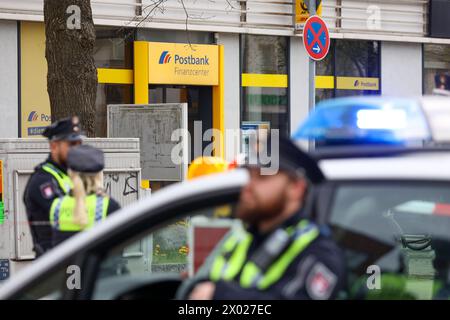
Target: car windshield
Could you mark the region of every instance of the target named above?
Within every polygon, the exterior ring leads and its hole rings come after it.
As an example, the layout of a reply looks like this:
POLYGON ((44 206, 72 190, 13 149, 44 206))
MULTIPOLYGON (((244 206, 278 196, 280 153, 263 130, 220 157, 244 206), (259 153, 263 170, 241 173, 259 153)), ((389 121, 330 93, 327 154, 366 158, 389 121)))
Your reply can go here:
POLYGON ((338 185, 334 195, 331 211, 330 223, 337 241, 345 250, 349 272, 349 290, 350 298, 369 299, 433 299, 448 294, 450 286, 450 186, 436 183, 376 183, 351 182, 338 185))

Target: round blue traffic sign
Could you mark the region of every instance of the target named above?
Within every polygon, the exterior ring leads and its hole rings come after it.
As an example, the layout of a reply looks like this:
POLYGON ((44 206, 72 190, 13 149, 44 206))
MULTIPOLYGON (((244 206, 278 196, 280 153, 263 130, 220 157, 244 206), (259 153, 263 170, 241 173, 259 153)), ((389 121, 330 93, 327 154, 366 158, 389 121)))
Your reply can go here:
POLYGON ((323 19, 318 16, 311 16, 306 22, 304 26, 303 33, 303 42, 306 50, 311 59, 318 61, 324 59, 329 52, 330 44, 330 38, 328 29, 323 19))

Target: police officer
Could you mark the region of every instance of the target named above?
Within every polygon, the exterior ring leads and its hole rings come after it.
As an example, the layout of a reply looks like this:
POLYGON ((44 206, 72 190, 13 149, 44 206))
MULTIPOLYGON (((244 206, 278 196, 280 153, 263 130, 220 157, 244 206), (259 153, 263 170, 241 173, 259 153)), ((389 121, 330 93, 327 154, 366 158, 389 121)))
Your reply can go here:
POLYGON ((67 174, 67 154, 71 147, 79 145, 82 143, 81 127, 77 116, 56 121, 44 130, 43 135, 48 138, 50 146, 50 153, 48 159, 37 166, 29 180, 24 193, 24 201, 34 243, 34 250, 37 256, 40 256, 51 248, 51 227, 49 221, 49 213, 51 205, 54 199, 69 193, 73 185, 71 180, 67 174))
POLYGON ((279 150, 279 171, 272 175, 261 175, 261 165, 247 165, 250 175, 250 182, 242 189, 235 216, 242 220, 246 227, 243 232, 231 234, 224 242, 210 269, 207 281, 200 281, 189 293, 191 299, 335 299, 346 284, 345 261, 341 251, 330 237, 330 231, 325 227, 321 227, 307 217, 304 209, 307 193, 311 191, 314 184, 321 182, 324 178, 316 163, 289 140, 281 138, 279 150))
POLYGON ((119 209, 119 204, 113 199, 106 195, 103 186, 104 155, 102 151, 94 147, 87 145, 80 145, 69 150, 67 163, 68 165, 68 173, 73 183, 73 188, 70 193, 58 198, 54 199, 50 211, 50 222, 52 226, 52 246, 55 246, 79 232, 92 227, 97 223, 103 221, 111 213, 119 209))

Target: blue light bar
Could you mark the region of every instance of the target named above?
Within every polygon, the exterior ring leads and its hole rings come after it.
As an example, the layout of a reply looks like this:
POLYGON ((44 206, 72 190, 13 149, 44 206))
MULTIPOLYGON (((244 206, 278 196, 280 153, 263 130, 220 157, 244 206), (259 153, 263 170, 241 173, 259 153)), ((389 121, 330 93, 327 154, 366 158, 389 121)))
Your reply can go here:
POLYGON ((319 103, 306 120, 291 137, 296 140, 314 140, 322 145, 381 144, 388 144, 403 145, 431 140, 431 136, 425 116, 419 104, 415 100, 375 97, 355 97, 351 98, 342 98, 329 100, 319 103))

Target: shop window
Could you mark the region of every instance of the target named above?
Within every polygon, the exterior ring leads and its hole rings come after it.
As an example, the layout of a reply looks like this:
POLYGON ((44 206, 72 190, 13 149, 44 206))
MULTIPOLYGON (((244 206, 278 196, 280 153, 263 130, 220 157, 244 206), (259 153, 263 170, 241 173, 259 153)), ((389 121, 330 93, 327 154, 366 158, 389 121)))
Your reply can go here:
POLYGON ((270 36, 244 35, 242 37, 242 55, 243 59, 242 70, 243 73, 270 74, 287 74, 288 66, 288 40, 286 37, 270 36))
POLYGON ((133 104, 133 90, 132 85, 101 84, 98 84, 97 88, 96 107, 96 131, 95 133, 96 137, 107 137, 107 105, 112 104, 133 104))
POLYGON ((335 57, 335 41, 331 40, 329 52, 324 59, 318 62, 316 62, 316 74, 318 75, 331 76, 335 75, 335 65, 334 61, 335 57))
POLYGON ((94 48, 94 59, 97 68, 130 69, 133 69, 133 48, 134 31, 127 29, 119 28, 121 29, 101 28, 97 28, 96 33, 96 40, 94 48))
POLYGON ((327 57, 316 64, 316 74, 318 78, 319 85, 316 86, 316 101, 338 97, 361 95, 379 95, 381 92, 380 73, 381 75, 380 56, 380 43, 375 41, 337 40, 333 40, 330 47, 330 51, 327 57), (326 76, 328 81, 323 81, 326 76), (326 82, 328 85, 321 85, 326 82))
POLYGON ((280 129, 280 133, 287 134, 286 130, 288 126, 288 105, 287 88, 270 88, 248 87, 243 89, 244 100, 243 109, 243 121, 248 122, 268 122, 271 129, 280 129))
POLYGON ((336 76, 369 77, 380 77, 380 66, 379 59, 380 53, 379 46, 379 42, 375 41, 335 41, 336 67, 336 76))
POLYGON ((241 91, 242 96, 241 115, 241 125, 258 127, 262 125, 266 128, 280 130, 280 135, 288 135, 289 131, 289 104, 287 83, 288 71, 288 38, 284 37, 270 36, 242 35, 241 42, 242 74, 259 75, 267 75, 259 78, 263 80, 265 86, 251 85, 243 84, 241 91), (286 79, 285 84, 280 84, 279 79, 286 79))
POLYGON ((450 94, 450 45, 444 45, 424 44, 424 93, 427 94, 439 93, 446 94, 450 94))
MULTIPOLYGON (((94 49, 94 60, 97 68, 116 69, 133 69, 133 49, 134 31, 130 29, 120 28, 115 28, 97 27, 96 32, 96 41, 94 49)), ((95 137, 107 137, 107 104, 129 104, 133 103, 133 90, 132 85, 124 85, 105 83, 99 83, 97 87, 96 110, 96 128, 95 137)))

